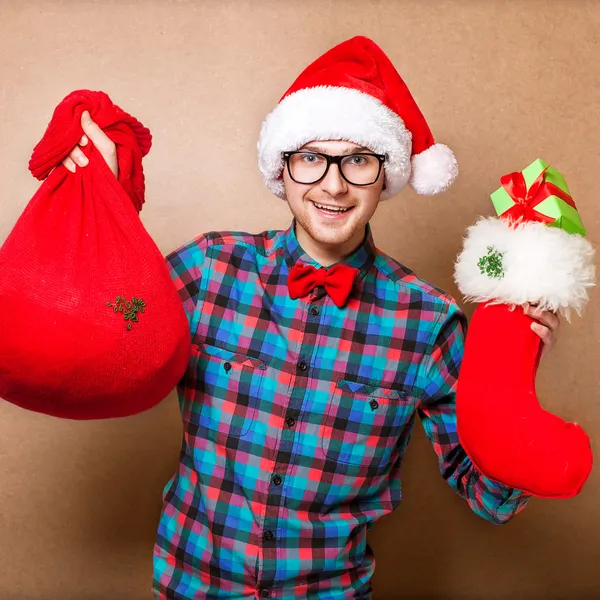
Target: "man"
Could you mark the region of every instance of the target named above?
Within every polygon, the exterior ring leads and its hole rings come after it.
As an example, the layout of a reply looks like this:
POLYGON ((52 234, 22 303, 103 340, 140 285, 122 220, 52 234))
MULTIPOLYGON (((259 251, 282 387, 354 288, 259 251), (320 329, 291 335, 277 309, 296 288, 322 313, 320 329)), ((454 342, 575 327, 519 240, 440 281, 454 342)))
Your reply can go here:
MULTIPOLYGON (((268 188, 287 201, 294 219, 287 231, 205 233, 168 256, 168 264, 188 315, 194 344, 188 369, 178 388, 184 431, 179 468, 164 488, 164 501, 154 553, 154 594, 156 599, 278 598, 371 599, 374 558, 366 542, 367 531, 378 518, 394 510, 401 501, 400 465, 417 413, 438 456, 442 475, 475 513, 494 523, 504 523, 525 506, 530 496, 492 482, 475 469, 459 444, 456 429, 455 392, 466 328, 465 317, 452 298, 376 248, 369 223, 380 201, 398 193, 408 182, 421 194, 445 191, 458 172, 451 150, 435 143, 423 117, 389 59, 371 40, 359 37, 340 44, 315 61, 298 78, 263 124, 258 147, 260 168, 268 188)), ((115 151, 85 114, 83 128, 117 174, 115 151)), ((554 343, 559 318, 549 312, 535 315, 538 333, 548 348, 554 343)), ((70 157, 78 162, 77 147, 70 157)))

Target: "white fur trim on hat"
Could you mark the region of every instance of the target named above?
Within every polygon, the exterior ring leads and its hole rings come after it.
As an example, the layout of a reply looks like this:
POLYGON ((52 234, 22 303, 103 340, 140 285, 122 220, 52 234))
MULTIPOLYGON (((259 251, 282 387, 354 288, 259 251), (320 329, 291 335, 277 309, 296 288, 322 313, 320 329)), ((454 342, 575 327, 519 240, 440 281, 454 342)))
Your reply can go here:
POLYGON ((418 154, 412 156, 412 174, 409 182, 411 186, 418 193, 422 195, 432 195, 440 193, 448 189, 456 178, 458 173, 458 167, 456 159, 450 148, 442 144, 435 144, 418 154))
POLYGON ((588 288, 595 285, 594 249, 585 237, 537 222, 523 222, 513 227, 505 218, 483 218, 467 229, 462 252, 458 256, 455 266, 454 277, 460 291, 468 301, 522 305, 526 303, 538 304, 541 310, 560 311, 568 317, 570 309, 574 309, 580 316, 588 300, 588 288), (481 258, 496 252, 500 254, 503 277, 492 277, 482 272, 478 264, 481 258))
POLYGON ((283 198, 285 193, 282 175, 284 164, 281 152, 297 150, 309 142, 319 140, 345 140, 370 148, 373 152, 387 155, 384 167, 386 189, 382 192, 381 200, 395 195, 403 189, 407 183, 411 172, 411 160, 412 136, 399 116, 374 97, 350 88, 327 86, 318 86, 299 90, 284 98, 263 122, 258 143, 259 167, 266 185, 278 196, 283 198))

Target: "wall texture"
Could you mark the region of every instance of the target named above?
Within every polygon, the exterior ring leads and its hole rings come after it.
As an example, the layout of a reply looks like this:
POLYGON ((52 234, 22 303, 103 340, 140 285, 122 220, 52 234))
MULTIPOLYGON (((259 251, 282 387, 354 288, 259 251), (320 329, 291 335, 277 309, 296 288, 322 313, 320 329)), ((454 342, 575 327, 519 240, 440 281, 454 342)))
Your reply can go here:
MULTIPOLYGON (((462 170, 453 190, 435 199, 418 197, 409 190, 379 208, 372 222, 377 246, 457 297, 468 313, 452 281, 452 268, 465 228, 481 214, 493 214, 488 194, 498 186, 499 177, 541 157, 564 173, 594 244, 600 239, 600 208, 597 197, 600 84, 599 56, 600 3, 592 1, 392 0, 324 0, 282 1, 68 0, 0 1, 0 239, 2 243, 38 185, 26 169, 32 148, 42 136, 56 103, 76 88, 102 90, 151 129, 155 145, 145 161, 147 200, 141 219, 164 253, 204 231, 226 229, 256 232, 287 227, 291 216, 286 205, 262 186, 256 164, 256 141, 261 121, 300 71, 327 48, 358 33, 373 37, 389 54, 416 97, 438 140, 453 146, 462 170)), ((176 465, 181 431, 174 394, 153 410, 128 419, 84 423, 64 421, 28 412, 0 401, 0 599, 5 600, 141 600, 150 597, 152 546, 160 508, 160 492, 176 465)), ((600 475, 594 471, 581 495, 569 501, 533 500, 525 511, 506 526, 496 528, 475 516, 441 479, 434 454, 419 424, 405 460, 403 506, 373 529, 370 540, 379 561, 374 582, 379 599, 567 599, 600 598, 600 475)), ((600 310, 596 291, 583 318, 562 325, 559 344, 541 363, 537 388, 546 408, 585 427, 597 452, 600 433, 598 378, 600 310)))

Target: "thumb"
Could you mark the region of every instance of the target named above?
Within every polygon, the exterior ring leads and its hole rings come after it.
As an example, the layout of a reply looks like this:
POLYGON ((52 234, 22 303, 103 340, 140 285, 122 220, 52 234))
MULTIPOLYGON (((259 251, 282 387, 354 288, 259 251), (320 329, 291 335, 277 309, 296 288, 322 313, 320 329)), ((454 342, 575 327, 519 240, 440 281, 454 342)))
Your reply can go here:
POLYGON ((86 109, 81 116, 81 125, 84 131, 84 132, 97 148, 102 152, 107 152, 114 148, 114 143, 92 119, 89 113, 86 109))

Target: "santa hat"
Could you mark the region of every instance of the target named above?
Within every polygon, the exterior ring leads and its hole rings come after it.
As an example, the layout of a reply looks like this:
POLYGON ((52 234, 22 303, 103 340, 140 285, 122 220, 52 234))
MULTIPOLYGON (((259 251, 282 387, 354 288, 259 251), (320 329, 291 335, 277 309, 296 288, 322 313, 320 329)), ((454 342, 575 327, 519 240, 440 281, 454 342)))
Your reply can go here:
POLYGON ((409 183, 418 194, 431 195, 445 191, 456 178, 458 171, 457 162, 451 150, 446 145, 436 144, 424 117, 396 69, 380 47, 368 38, 357 36, 332 48, 307 67, 281 98, 277 106, 264 120, 258 143, 259 165, 265 184, 278 196, 284 198, 284 187, 282 175, 284 165, 282 151, 294 151, 313 140, 345 140, 368 147, 374 152, 387 155, 384 167, 386 188, 380 198, 385 199, 395 195, 409 183))

